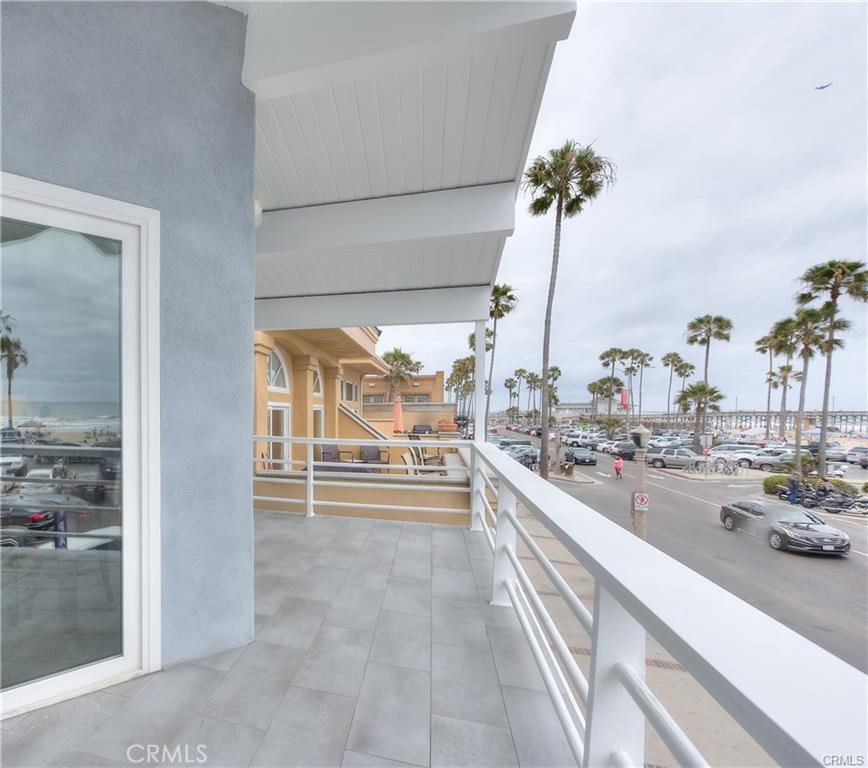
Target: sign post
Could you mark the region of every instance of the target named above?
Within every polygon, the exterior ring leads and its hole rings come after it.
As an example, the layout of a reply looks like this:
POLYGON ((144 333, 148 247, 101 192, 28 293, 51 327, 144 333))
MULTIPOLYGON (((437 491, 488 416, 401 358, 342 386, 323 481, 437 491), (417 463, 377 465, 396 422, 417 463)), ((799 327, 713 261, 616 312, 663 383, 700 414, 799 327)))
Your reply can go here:
POLYGON ((700 443, 703 449, 703 453, 705 458, 704 467, 704 476, 707 480, 708 472, 709 456, 713 442, 713 435, 708 432, 700 434, 700 443))

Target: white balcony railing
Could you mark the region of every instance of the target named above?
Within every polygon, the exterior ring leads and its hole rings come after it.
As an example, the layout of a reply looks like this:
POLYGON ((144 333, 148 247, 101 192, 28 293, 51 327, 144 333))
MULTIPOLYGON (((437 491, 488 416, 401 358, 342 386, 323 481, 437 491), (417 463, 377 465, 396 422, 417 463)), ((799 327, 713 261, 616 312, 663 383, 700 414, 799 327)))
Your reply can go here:
MULTIPOLYGON (((868 679, 865 675, 658 550, 529 471, 491 445, 453 441, 470 477, 469 525, 483 533, 493 554, 492 604, 513 606, 578 766, 643 766, 646 723, 651 725, 680 766, 707 766, 705 759, 645 682, 646 635, 650 635, 708 692, 775 761, 784 766, 863 764, 865 758, 868 717, 868 679), (515 551, 520 539, 591 639, 590 675, 586 679, 515 551), (539 520, 595 579, 593 614, 585 607, 519 520, 517 503, 539 520)), ((305 448, 304 473, 263 473, 276 481, 292 480, 305 484, 305 497, 296 501, 311 515, 322 503, 315 498, 316 485, 338 483, 361 490, 370 485, 371 477, 337 472, 327 479, 314 455, 315 446, 379 445, 406 449, 408 441, 362 441, 291 438, 256 438, 256 442, 276 441, 305 448)), ((397 475, 377 475, 375 484, 394 487, 397 475)), ((410 504, 393 506, 403 512, 438 508, 410 504)), ((417 446, 443 447, 442 441, 415 442, 417 446)), ((276 501, 278 497, 260 496, 261 500, 276 501)), ((404 463, 391 468, 406 471, 404 463)))

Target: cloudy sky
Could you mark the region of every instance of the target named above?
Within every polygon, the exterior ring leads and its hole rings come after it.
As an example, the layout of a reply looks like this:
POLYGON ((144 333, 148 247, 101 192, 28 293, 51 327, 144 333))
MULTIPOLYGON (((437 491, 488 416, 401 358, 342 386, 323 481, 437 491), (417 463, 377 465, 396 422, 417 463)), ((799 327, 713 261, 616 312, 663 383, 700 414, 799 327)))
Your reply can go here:
MULTIPOLYGON (((749 3, 581 4, 570 38, 558 46, 530 151, 531 158, 571 138, 594 146, 618 165, 618 183, 585 213, 566 223, 553 317, 552 361, 564 371, 559 387, 561 401, 587 400, 586 384, 604 374, 597 355, 610 346, 642 348, 655 356, 654 367, 645 373, 644 408, 665 410, 668 378, 658 359, 673 350, 702 368, 703 348, 686 346, 684 329, 691 318, 708 313, 728 316, 734 323, 731 343, 712 343, 710 380, 726 394, 725 406, 764 409, 767 358, 753 352, 753 344, 775 321, 791 314, 799 275, 809 266, 832 258, 865 259, 866 247, 866 8, 865 4, 749 3), (834 85, 818 92, 814 87, 831 81, 834 85)), ((507 243, 497 282, 511 283, 520 299, 517 311, 499 325, 493 408, 507 406, 502 381, 519 367, 540 372, 542 331, 554 218, 532 219, 526 214, 527 198, 519 197, 515 234, 507 243)), ((835 355, 832 392, 837 409, 866 409, 866 308, 844 301, 842 315, 854 322, 843 351, 835 355)), ((379 351, 401 346, 423 361, 427 370, 450 369, 453 359, 467 354, 468 325, 384 328, 379 351)), ((820 407, 823 363, 816 362, 809 376, 807 407, 820 407)))
MULTIPOLYGON (((13 396, 29 402, 117 402, 119 398, 119 356, 120 344, 119 301, 120 258, 102 250, 92 241, 76 233, 51 228, 34 236, 4 243, 2 259, 2 308, 17 320, 13 336, 20 338, 30 362, 16 370, 13 381, 13 396)), ((114 241, 103 241, 103 247, 109 251, 114 241)))

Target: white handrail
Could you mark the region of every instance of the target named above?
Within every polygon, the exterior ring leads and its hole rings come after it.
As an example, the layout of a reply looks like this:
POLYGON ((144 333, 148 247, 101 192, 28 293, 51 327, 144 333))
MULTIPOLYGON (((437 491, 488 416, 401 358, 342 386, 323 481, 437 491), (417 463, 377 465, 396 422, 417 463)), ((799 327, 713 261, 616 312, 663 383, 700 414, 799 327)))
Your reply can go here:
POLYGON ((686 768, 708 768, 708 763, 665 708, 635 671, 622 661, 614 665, 615 672, 626 689, 677 761, 679 766, 686 768))
POLYGON ((505 586, 542 678, 562 727, 570 749, 576 761, 577 765, 581 765, 584 747, 581 738, 558 688, 553 675, 546 661, 542 650, 533 632, 524 609, 516 593, 515 586, 507 580, 505 586))
POLYGON ((777 762, 783 765, 821 764, 824 754, 865 754, 868 679, 864 674, 653 547, 486 444, 474 444, 475 454, 497 475, 500 482, 525 506, 616 601, 670 653, 777 762))

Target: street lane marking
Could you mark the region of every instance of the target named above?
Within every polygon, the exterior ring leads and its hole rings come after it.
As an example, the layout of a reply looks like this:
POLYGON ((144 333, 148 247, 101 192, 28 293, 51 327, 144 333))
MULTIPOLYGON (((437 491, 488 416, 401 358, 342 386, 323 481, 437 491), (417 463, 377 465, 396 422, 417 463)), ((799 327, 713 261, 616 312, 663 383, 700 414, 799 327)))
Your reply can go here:
POLYGON ((730 484, 726 486, 729 488, 752 488, 756 486, 753 484, 730 484))
POLYGON ((648 477, 656 479, 661 480, 665 479, 665 477, 661 475, 649 474, 646 476, 648 477))
POLYGON ((599 475, 604 477, 611 478, 612 475, 598 471, 596 471, 595 474, 599 475))

